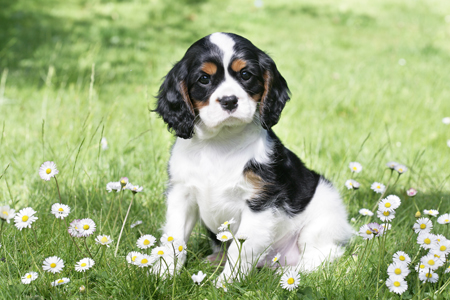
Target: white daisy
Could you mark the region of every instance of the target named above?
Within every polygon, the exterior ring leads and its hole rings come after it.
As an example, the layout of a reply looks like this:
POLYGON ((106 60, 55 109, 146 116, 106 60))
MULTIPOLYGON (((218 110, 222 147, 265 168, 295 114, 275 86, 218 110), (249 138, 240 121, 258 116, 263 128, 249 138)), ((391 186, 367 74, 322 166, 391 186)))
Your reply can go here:
POLYGON ((392 225, 388 223, 383 223, 380 225, 384 228, 383 232, 387 232, 386 231, 391 229, 392 227, 392 225))
POLYGON ((450 222, 450 214, 446 213, 448 214, 444 214, 440 216, 437 220, 438 223, 441 224, 449 224, 450 222))
POLYGON ((46 258, 43 262, 43 266, 42 267, 44 271, 47 271, 53 273, 59 273, 64 267, 64 263, 62 259, 56 256, 46 258))
POLYGON ((155 258, 150 256, 151 255, 143 254, 139 254, 135 260, 135 265, 139 266, 140 267, 146 267, 151 265, 155 260, 155 258))
POLYGON ((140 255, 142 254, 140 253, 135 251, 131 251, 133 252, 128 253, 126 257, 127 262, 131 264, 136 264, 136 258, 140 255))
POLYGON ((436 210, 430 209, 431 210, 426 210, 422 211, 424 212, 424 214, 433 216, 434 217, 438 217, 436 216, 440 213, 436 210))
POLYGON ((361 172, 362 168, 362 165, 360 163, 356 162, 350 162, 349 164, 349 168, 350 168, 352 172, 358 173, 361 172))
POLYGON ((90 269, 91 267, 95 265, 95 261, 93 259, 89 258, 84 258, 82 259, 76 263, 75 268, 76 271, 81 272, 85 272, 85 271, 90 269))
POLYGON ((300 278, 299 274, 294 271, 289 271, 282 276, 280 281, 281 287, 287 290, 291 291, 296 288, 297 288, 300 280, 300 278))
POLYGON ((205 274, 201 271, 199 271, 198 274, 193 274, 191 277, 194 283, 197 283, 199 286, 200 284, 206 276, 206 274, 205 274))
POLYGON ((395 195, 390 195, 385 198, 386 199, 381 200, 379 204, 378 205, 380 211, 393 211, 399 207, 401 203, 401 201, 399 197, 395 195))
POLYGON ((22 283, 25 284, 29 284, 33 281, 38 278, 38 273, 36 272, 28 272, 30 273, 26 273, 21 279, 22 283))
POLYGON ((406 277, 410 272, 406 264, 402 263, 398 263, 394 262, 388 266, 387 273, 388 273, 390 277, 398 275, 396 276, 406 277))
POLYGON ((109 193, 110 192, 114 190, 117 190, 115 191, 120 192, 122 188, 121 184, 119 183, 121 182, 109 182, 108 184, 107 182, 106 189, 109 193))
POLYGON ((221 225, 218 229, 220 231, 224 231, 229 229, 229 225, 234 224, 232 223, 236 223, 235 222, 234 218, 230 219, 232 220, 226 221, 222 224, 221 225))
POLYGON ((413 226, 415 233, 428 232, 430 232, 433 227, 432 221, 427 218, 419 218, 413 226))
POLYGON ((59 173, 59 172, 56 167, 56 164, 52 161, 47 161, 42 164, 39 169, 39 174, 42 179, 48 181, 53 177, 59 173))
POLYGON ((402 165, 401 166, 400 164, 396 166, 395 169, 399 174, 401 174, 405 173, 408 169, 406 166, 402 165))
POLYGON ((0 206, 0 219, 1 217, 2 221, 6 221, 8 223, 10 223, 10 219, 14 218, 15 214, 15 210, 10 208, 9 205, 4 205, 6 206, 0 206))
POLYGON ((386 162, 386 166, 392 170, 396 169, 395 168, 398 164, 397 162, 391 161, 387 163, 386 162))
POLYGON ((139 220, 134 223, 129 226, 132 228, 133 228, 143 223, 141 220, 139 220))
POLYGON ((148 234, 139 238, 136 243, 138 248, 142 249, 146 249, 151 247, 155 244, 156 240, 157 239, 153 236, 148 234))
POLYGON ((75 219, 69 224, 68 231, 69 234, 74 237, 81 237, 80 233, 78 229, 79 229, 79 225, 80 219, 75 219))
POLYGON ((393 261, 397 263, 400 263, 408 265, 411 263, 411 259, 409 255, 402 251, 397 251, 393 256, 393 261))
POLYGON ((142 192, 143 191, 143 187, 136 185, 134 185, 130 183, 129 183, 123 188, 131 191, 134 193, 142 192))
POLYGON ((109 235, 98 235, 95 240, 97 244, 103 245, 109 247, 111 246, 109 244, 113 241, 109 235))
POLYGON ((272 265, 278 262, 279 262, 279 261, 281 254, 279 252, 273 257, 272 261, 272 265))
POLYGON ((386 285, 389 289, 390 291, 400 295, 405 292, 408 288, 407 282, 403 279, 397 278, 388 278, 386 281, 386 285))
POLYGON ((445 269, 445 273, 450 273, 450 265, 445 269))
POLYGON ((444 261, 439 258, 436 258, 433 254, 429 254, 425 256, 424 256, 420 259, 420 263, 424 265, 425 266, 425 270, 432 269, 430 270, 435 270, 440 267, 444 264, 444 261))
POLYGON ((225 242, 231 239, 232 239, 232 234, 228 231, 222 231, 224 232, 220 232, 216 235, 217 239, 223 242, 225 242))
POLYGON ((347 179, 349 180, 346 180, 345 185, 349 190, 352 189, 359 189, 360 185, 360 183, 355 180, 351 179, 347 179))
POLYGON ((120 181, 118 182, 120 183, 122 188, 123 188, 127 185, 129 181, 127 177, 121 177, 120 181))
POLYGON ((379 224, 375 222, 374 222, 367 224, 368 228, 373 232, 375 236, 382 235, 384 232, 384 227, 379 224))
POLYGON ((241 243, 245 242, 248 238, 248 236, 247 235, 242 233, 238 233, 236 236, 236 237, 240 243, 241 243))
POLYGON ((368 216, 373 216, 373 212, 368 209, 364 208, 363 208, 359 210, 359 212, 361 215, 368 216))
POLYGON ((170 234, 163 234, 163 235, 160 239, 161 243, 165 245, 170 244, 172 244, 175 240, 174 236, 173 236, 170 234))
POLYGON ((423 272, 421 271, 425 272, 425 265, 419 262, 415 267, 415 271, 418 272, 423 272))
POLYGON ((57 280, 56 280, 52 282, 51 283, 52 286, 57 286, 68 283, 69 281, 70 283, 70 279, 68 278, 62 278, 57 280))
POLYGON ((450 117, 444 117, 442 120, 442 122, 446 125, 450 125, 450 117))
POLYGON ((437 282, 439 278, 438 274, 434 272, 431 270, 427 270, 419 272, 419 278, 422 282, 426 283, 425 282, 435 283, 437 282))
POLYGON ((151 251, 151 255, 154 259, 155 260, 162 258, 164 258, 171 254, 171 251, 174 251, 165 246, 158 246, 160 247, 156 247, 151 251))
POLYGON ((104 137, 102 137, 101 142, 102 150, 108 150, 109 146, 108 148, 108 143, 106 138, 104 137))
POLYGON ((84 285, 81 285, 79 288, 80 293, 84 293, 86 288, 85 287, 84 285))
POLYGON ((407 196, 412 197, 413 197, 417 194, 417 190, 413 188, 411 188, 406 191, 407 196))
POLYGON ((428 232, 420 232, 417 238, 417 242, 422 248, 427 249, 431 249, 437 242, 437 237, 434 235, 428 232))
POLYGON ((446 241, 447 241, 447 239, 444 235, 440 234, 438 234, 436 235, 437 241, 437 242, 446 241))
POLYGON ((371 188, 374 192, 382 194, 383 192, 384 194, 385 189, 385 185, 381 183, 375 182, 371 185, 371 188))
POLYGON ((181 241, 175 241, 175 243, 173 245, 175 252, 176 256, 185 255, 187 251, 186 250, 187 248, 186 243, 185 243, 181 241))
POLYGON ((359 231, 359 235, 364 239, 368 239, 369 240, 373 238, 375 236, 373 231, 371 230, 367 224, 361 226, 359 231))
POLYGON ((15 225, 20 231, 24 228, 31 228, 31 224, 39 218, 33 215, 36 213, 30 206, 19 211, 14 217, 15 225))
POLYGON ((389 222, 395 218, 395 211, 389 212, 391 211, 382 211, 378 210, 377 212, 377 216, 381 221, 385 222, 389 222))
POLYGON ((438 255, 440 257, 446 257, 450 252, 450 241, 446 240, 441 240, 443 241, 439 241, 434 245, 432 247, 430 253, 434 255, 438 255))
POLYGON ((96 226, 95 222, 91 219, 87 218, 83 219, 81 219, 78 223, 78 231, 80 236, 85 237, 92 235, 95 231, 96 230, 96 226))
POLYGON ((56 218, 60 218, 63 219, 68 216, 71 210, 69 206, 68 206, 64 204, 56 203, 52 205, 51 209, 51 213, 55 215, 56 218))

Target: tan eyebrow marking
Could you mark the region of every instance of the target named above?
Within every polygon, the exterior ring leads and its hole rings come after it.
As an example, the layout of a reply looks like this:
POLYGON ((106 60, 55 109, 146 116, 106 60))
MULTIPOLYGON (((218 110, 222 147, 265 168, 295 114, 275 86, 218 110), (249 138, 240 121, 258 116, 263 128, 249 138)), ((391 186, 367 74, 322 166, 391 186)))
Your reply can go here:
POLYGON ((210 75, 214 75, 217 71, 217 65, 211 62, 205 62, 202 66, 201 70, 206 73, 210 75))
POLYGON ((241 59, 236 59, 236 61, 235 59, 231 65, 232 70, 236 72, 238 72, 245 67, 246 67, 246 61, 245 61, 241 59))

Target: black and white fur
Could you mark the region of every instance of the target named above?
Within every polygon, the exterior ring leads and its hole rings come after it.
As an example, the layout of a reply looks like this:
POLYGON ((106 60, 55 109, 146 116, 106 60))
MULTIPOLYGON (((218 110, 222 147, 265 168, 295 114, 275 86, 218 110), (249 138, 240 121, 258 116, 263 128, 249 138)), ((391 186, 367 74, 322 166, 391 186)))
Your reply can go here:
MULTIPOLYGON (((289 98, 289 88, 270 57, 243 37, 228 33, 215 33, 199 40, 188 49, 185 55, 167 75, 159 91, 156 111, 178 137, 173 147, 168 167, 169 175, 166 221, 163 231, 187 243, 195 223, 200 220, 215 235, 221 223, 232 218, 237 221, 230 228, 236 236, 246 236, 241 255, 240 272, 245 275, 253 265, 263 265, 270 262, 276 253, 281 253, 280 262, 301 271, 313 271, 326 259, 331 260, 343 254, 342 245, 348 241, 353 231, 347 220, 347 213, 339 194, 330 182, 315 172, 306 168, 297 156, 285 147, 271 129, 279 120, 281 112, 289 98)), ((237 271, 238 245, 233 241, 227 252, 227 262, 217 284, 235 279, 237 271)), ((174 269, 172 260, 168 267, 174 269)), ((184 256, 180 261, 180 266, 185 260, 184 256)))

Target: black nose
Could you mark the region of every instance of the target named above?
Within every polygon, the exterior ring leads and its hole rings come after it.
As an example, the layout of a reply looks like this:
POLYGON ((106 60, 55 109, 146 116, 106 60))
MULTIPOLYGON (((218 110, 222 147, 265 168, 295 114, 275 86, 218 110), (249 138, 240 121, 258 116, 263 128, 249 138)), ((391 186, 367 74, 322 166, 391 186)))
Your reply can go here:
POLYGON ((225 96, 218 100, 224 110, 232 111, 236 109, 238 105, 238 101, 237 97, 233 95, 234 96, 225 96))

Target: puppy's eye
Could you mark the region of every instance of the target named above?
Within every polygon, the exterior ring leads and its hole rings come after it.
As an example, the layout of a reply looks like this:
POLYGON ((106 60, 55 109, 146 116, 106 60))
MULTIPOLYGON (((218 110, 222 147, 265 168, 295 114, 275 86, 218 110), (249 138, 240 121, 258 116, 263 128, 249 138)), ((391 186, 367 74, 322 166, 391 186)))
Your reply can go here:
POLYGON ((241 71, 240 74, 241 74, 241 78, 244 80, 249 80, 251 76, 251 73, 247 71, 241 71))
POLYGON ((202 84, 204 84, 205 85, 210 83, 210 76, 208 75, 202 75, 199 79, 198 81, 202 84))

